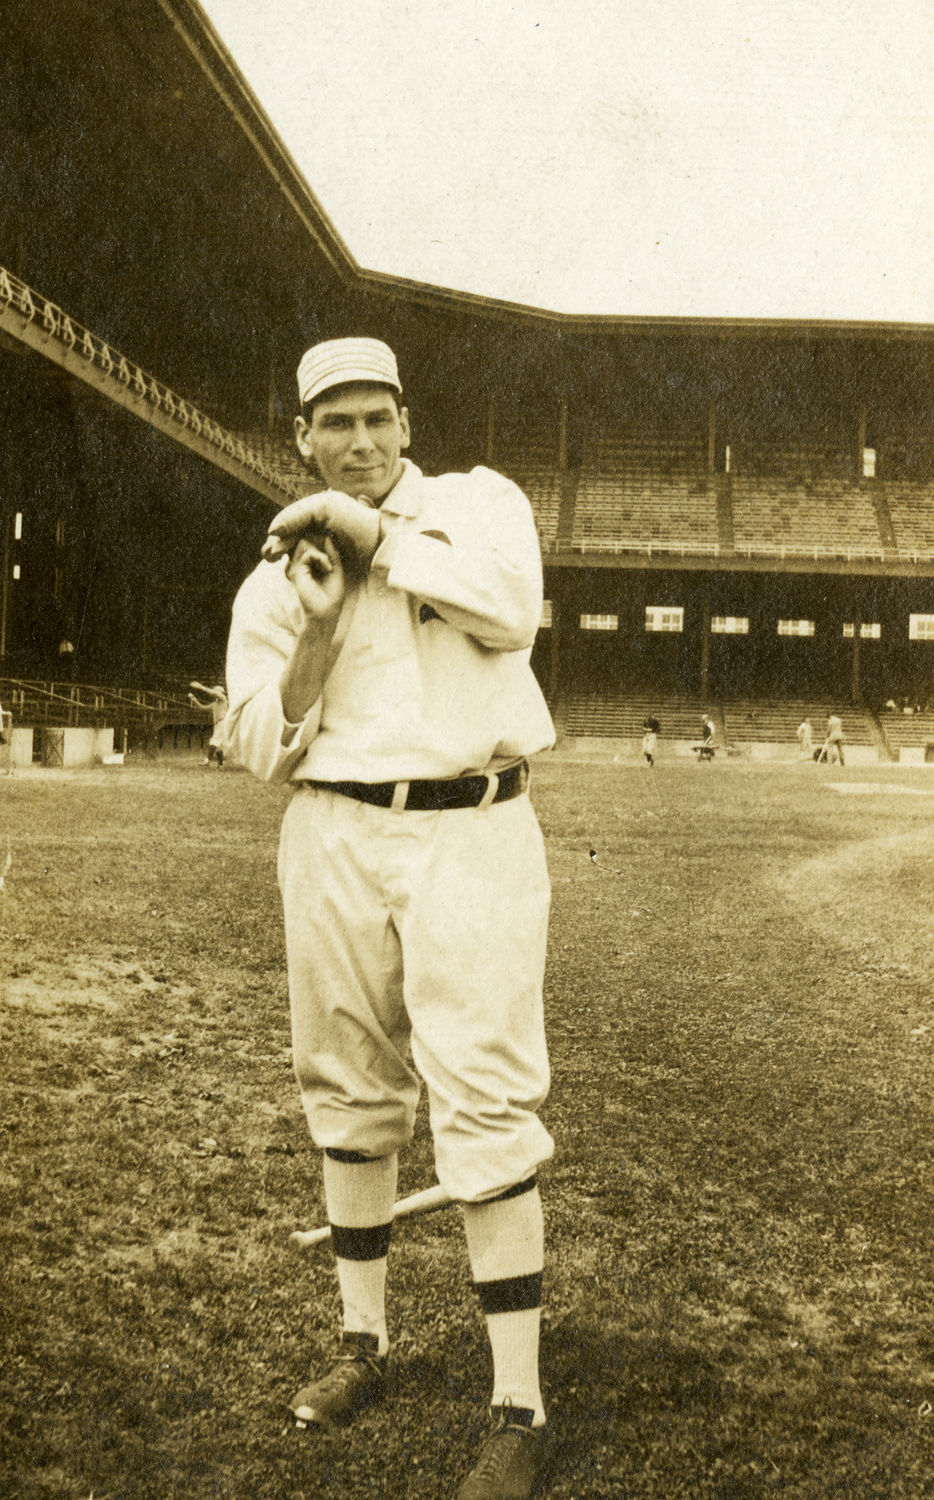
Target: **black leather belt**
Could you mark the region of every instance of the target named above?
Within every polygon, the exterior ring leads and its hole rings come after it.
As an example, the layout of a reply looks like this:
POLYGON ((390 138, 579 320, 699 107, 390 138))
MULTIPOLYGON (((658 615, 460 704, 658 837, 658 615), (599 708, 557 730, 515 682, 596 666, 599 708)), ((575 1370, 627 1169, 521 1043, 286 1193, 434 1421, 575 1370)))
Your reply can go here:
POLYGON ((528 784, 529 762, 523 761, 495 775, 473 775, 447 779, 425 779, 399 783, 366 783, 350 781, 331 782, 307 781, 306 785, 334 792, 369 804, 387 808, 397 805, 401 810, 439 810, 478 807, 487 795, 493 779, 498 783, 488 805, 510 800, 521 794, 528 784), (400 793, 406 786, 407 791, 403 802, 400 793))

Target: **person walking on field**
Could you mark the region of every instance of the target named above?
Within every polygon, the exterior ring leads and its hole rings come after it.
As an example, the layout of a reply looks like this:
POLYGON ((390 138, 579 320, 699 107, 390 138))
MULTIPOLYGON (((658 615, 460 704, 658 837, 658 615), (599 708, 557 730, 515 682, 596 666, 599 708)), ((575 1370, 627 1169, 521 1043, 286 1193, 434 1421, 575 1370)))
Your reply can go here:
POLYGON ((809 718, 805 717, 799 725, 796 732, 796 737, 798 741, 801 757, 808 760, 813 759, 813 751, 812 728, 809 718))
POLYGON ((298 365, 297 450, 329 488, 288 505, 273 522, 262 560, 237 593, 228 648, 228 745, 235 759, 262 779, 292 783, 279 849, 295 1068, 311 1136, 323 1155, 323 1181, 342 1304, 342 1327, 334 1358, 289 1403, 298 1422, 316 1427, 346 1421, 383 1396, 388 1349, 386 1275, 400 1151, 410 1142, 421 1085, 427 1089, 438 1182, 462 1207, 469 1260, 493 1355, 490 1427, 477 1463, 458 1491, 459 1500, 522 1500, 539 1486, 553 1452, 538 1373, 544 1234, 537 1172, 555 1148, 537 1113, 550 1085, 542 997, 550 894, 542 836, 528 796, 529 756, 554 744, 554 726, 528 661, 543 603, 541 558, 531 507, 515 484, 484 467, 429 479, 405 456, 411 433, 394 353, 379 340, 348 338, 314 345, 298 365))
POLYGON ((657 739, 660 732, 660 725, 657 719, 650 715, 643 720, 642 754, 649 766, 654 766, 654 760, 657 744, 657 739))

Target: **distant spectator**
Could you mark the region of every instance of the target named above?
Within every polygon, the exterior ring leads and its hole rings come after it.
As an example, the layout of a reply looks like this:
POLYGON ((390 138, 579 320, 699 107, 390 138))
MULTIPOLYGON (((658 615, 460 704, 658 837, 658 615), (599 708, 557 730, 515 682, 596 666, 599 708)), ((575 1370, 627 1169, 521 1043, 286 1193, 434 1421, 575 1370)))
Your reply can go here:
POLYGON ((832 713, 828 716, 827 725, 827 736, 820 756, 825 756, 828 764, 839 763, 842 767, 845 763, 843 751, 843 728, 842 721, 838 715, 832 713))
POLYGON ((699 761, 712 761, 714 757, 714 744, 715 726, 706 709, 702 712, 701 727, 701 737, 699 742, 692 745, 692 749, 697 755, 699 761))
POLYGON ((220 685, 210 688, 198 682, 193 682, 189 685, 192 690, 188 695, 189 701, 195 706, 212 714, 212 732, 208 748, 207 764, 216 761, 219 769, 223 764, 223 727, 229 705, 224 687, 220 685), (197 693, 203 693, 208 701, 204 702, 197 697, 197 693))
POLYGON ((660 723, 652 716, 647 716, 643 721, 642 753, 649 766, 653 766, 658 734, 660 733, 660 723))
POLYGON ((812 727, 809 719, 805 717, 799 725, 796 734, 802 758, 809 760, 813 758, 813 750, 812 727))

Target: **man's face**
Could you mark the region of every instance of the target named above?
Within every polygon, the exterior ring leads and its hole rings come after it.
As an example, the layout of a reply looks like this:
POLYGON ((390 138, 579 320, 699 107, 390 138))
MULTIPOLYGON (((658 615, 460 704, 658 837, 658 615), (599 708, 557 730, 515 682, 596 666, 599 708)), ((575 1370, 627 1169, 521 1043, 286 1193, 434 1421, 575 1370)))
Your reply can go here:
POLYGON ((359 385, 338 388, 333 395, 324 395, 314 403, 310 420, 298 416, 295 421, 296 442, 300 453, 305 460, 316 465, 327 487, 358 497, 364 494, 378 505, 394 486, 402 472, 401 452, 409 447, 410 434, 407 408, 398 409, 391 392, 380 387, 359 385))

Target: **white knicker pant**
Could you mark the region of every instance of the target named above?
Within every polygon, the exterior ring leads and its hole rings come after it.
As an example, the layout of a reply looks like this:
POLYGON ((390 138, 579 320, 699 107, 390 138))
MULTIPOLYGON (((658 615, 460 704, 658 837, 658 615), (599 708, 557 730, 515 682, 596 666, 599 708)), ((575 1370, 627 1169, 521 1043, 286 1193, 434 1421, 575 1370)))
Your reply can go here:
POLYGON ((393 1153, 411 1140, 421 1076, 427 1087, 438 1180, 454 1198, 475 1202, 529 1176, 553 1153, 553 1141, 535 1114, 550 1086, 541 1002, 550 894, 541 832, 527 795, 481 809, 393 812, 321 788, 301 787, 284 815, 279 853, 279 881, 284 910, 295 1069, 314 1143, 378 1156, 393 1153))

